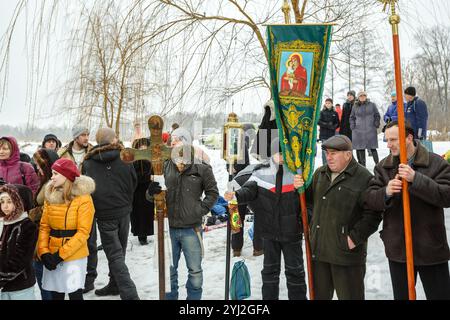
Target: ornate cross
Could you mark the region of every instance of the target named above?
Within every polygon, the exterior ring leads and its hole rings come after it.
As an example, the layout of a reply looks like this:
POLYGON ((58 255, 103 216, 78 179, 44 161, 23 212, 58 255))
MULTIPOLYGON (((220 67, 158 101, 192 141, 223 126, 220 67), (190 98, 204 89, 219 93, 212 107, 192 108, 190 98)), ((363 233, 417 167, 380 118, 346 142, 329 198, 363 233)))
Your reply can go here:
MULTIPOLYGON (((139 150, 131 148, 126 148, 121 151, 121 157, 122 161, 129 163, 140 160, 146 160, 151 162, 154 175, 163 175, 163 164, 165 160, 170 159, 171 155, 171 149, 163 143, 162 137, 163 121, 161 117, 153 114, 148 121, 148 125, 151 134, 150 139, 150 148, 143 150, 139 150)), ((164 219, 166 215, 165 191, 162 191, 161 193, 154 195, 155 209, 156 207, 155 217, 158 227, 158 257, 159 279, 159 296, 160 300, 164 300, 165 296, 165 260, 164 237, 164 219)))

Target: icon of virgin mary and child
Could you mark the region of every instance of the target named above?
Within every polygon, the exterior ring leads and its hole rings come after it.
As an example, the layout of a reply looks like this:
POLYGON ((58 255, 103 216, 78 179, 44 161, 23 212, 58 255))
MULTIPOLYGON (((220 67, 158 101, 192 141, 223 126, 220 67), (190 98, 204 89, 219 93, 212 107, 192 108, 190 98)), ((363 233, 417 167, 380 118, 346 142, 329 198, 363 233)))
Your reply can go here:
POLYGON ((292 53, 286 61, 286 70, 283 74, 281 79, 280 90, 279 95, 290 96, 304 97, 306 92, 307 84, 307 72, 306 68, 302 64, 302 56, 298 53, 292 53))

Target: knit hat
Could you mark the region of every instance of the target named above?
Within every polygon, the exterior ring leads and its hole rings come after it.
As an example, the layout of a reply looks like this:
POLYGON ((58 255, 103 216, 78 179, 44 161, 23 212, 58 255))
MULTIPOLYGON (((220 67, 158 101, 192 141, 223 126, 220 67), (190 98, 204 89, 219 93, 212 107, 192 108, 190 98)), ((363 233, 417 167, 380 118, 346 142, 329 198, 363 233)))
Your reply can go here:
POLYGON ((99 145, 108 144, 112 143, 116 135, 115 131, 111 128, 107 127, 98 129, 96 135, 96 140, 99 145))
POLYGON ((409 95, 412 96, 416 96, 416 91, 415 87, 409 86, 411 87, 407 87, 404 92, 404 93, 409 95))
POLYGON ((367 97, 367 93, 364 91, 360 91, 358 94, 358 98, 363 95, 367 97))
POLYGON ((351 90, 347 92, 347 96, 350 95, 351 95, 356 98, 356 92, 353 90, 351 90))
POLYGON ((47 134, 44 138, 41 146, 42 148, 46 147, 44 146, 47 141, 54 140, 56 142, 57 148, 60 148, 62 145, 61 141, 55 136, 57 135, 52 134, 47 134))
POLYGON ((59 173, 71 181, 74 182, 76 178, 80 176, 80 173, 76 165, 72 160, 65 158, 60 158, 53 164, 51 168, 55 171, 59 173))
POLYGON ((11 200, 15 207, 15 210, 11 214, 7 216, 0 208, 0 217, 4 217, 4 221, 13 221, 19 217, 23 212, 31 210, 33 207, 33 197, 31 189, 27 186, 14 184, 7 184, 0 187, 0 199, 7 197, 11 200))
POLYGON ((391 93, 391 97, 396 97, 397 96, 396 91, 392 91, 391 93))
POLYGON ((85 127, 80 126, 76 126, 72 128, 72 136, 74 140, 80 136, 81 134, 85 133, 89 134, 89 129, 85 127))
POLYGON ((172 132, 172 141, 174 137, 176 137, 184 143, 182 144, 191 145, 192 145, 192 139, 191 135, 188 130, 182 127, 179 127, 172 132))

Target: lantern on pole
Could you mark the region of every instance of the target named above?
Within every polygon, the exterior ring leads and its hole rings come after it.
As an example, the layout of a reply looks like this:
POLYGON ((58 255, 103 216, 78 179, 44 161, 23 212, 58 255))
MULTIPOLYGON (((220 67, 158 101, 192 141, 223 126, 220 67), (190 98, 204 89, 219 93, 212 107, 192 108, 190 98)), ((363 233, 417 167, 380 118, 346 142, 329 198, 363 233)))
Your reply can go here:
MULTIPOLYGON (((223 133, 223 159, 228 163, 229 177, 229 181, 233 180, 234 170, 234 165, 240 161, 244 161, 245 148, 244 131, 243 124, 239 123, 237 115, 233 112, 229 114, 227 121, 224 126, 223 133)), ((226 245, 226 256, 225 279, 225 300, 229 300, 230 268, 230 256, 231 234, 239 232, 242 226, 238 209, 237 201, 235 198, 229 202, 228 207, 227 234, 226 245)))

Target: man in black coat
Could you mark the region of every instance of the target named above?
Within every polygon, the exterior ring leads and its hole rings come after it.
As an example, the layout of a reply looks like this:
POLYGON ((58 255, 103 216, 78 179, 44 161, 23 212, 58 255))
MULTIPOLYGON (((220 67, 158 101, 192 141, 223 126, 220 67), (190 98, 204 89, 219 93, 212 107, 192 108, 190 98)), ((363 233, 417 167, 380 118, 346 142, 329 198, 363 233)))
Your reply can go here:
MULTIPOLYGON (((82 169, 83 174, 92 177, 96 183, 96 189, 92 196, 96 212, 95 216, 100 234, 102 245, 109 263, 110 275, 109 283, 103 288, 95 291, 95 294, 100 296, 120 294, 122 300, 135 300, 139 299, 135 285, 132 280, 125 262, 125 257, 130 225, 130 215, 132 208, 134 192, 137 186, 137 178, 135 170, 132 164, 125 164, 120 158, 121 145, 117 143, 117 139, 114 130, 107 128, 100 128, 96 135, 97 145, 86 155, 82 169)), ((89 246, 90 255, 97 255, 97 246, 89 246)))
POLYGON ((349 90, 347 94, 347 101, 343 104, 343 108, 340 126, 340 130, 339 133, 343 135, 346 135, 351 141, 352 139, 352 131, 350 127, 350 117, 353 106, 355 102, 356 94, 357 93, 353 90, 349 90))
POLYGON ((402 177, 409 183, 408 191, 410 196, 411 221, 414 261, 414 267, 415 279, 419 273, 427 299, 434 300, 450 299, 450 279, 448 262, 450 254, 445 227, 444 208, 450 207, 450 164, 436 154, 429 152, 418 140, 414 140, 415 132, 412 126, 407 122, 405 126, 406 130, 406 144, 408 164, 399 164, 399 130, 397 121, 393 121, 386 126, 385 135, 391 153, 376 166, 374 172, 375 178, 369 185, 367 201, 369 208, 382 212, 383 220, 383 228, 381 236, 385 246, 385 252, 389 262, 390 272, 393 289, 394 299, 399 300, 408 300, 408 291, 402 197, 402 177))
POLYGON ((261 227, 264 246, 264 266, 262 272, 262 296, 264 300, 275 300, 279 298, 279 276, 281 269, 281 253, 283 253, 289 300, 306 300, 306 287, 302 248, 302 227, 301 223, 299 197, 293 186, 293 175, 284 164, 282 154, 278 151, 274 151, 278 146, 278 138, 275 138, 272 143, 271 151, 273 155, 268 163, 257 168, 247 182, 237 192, 226 192, 224 198, 228 201, 232 200, 235 195, 239 204, 247 204, 252 208, 261 227))

